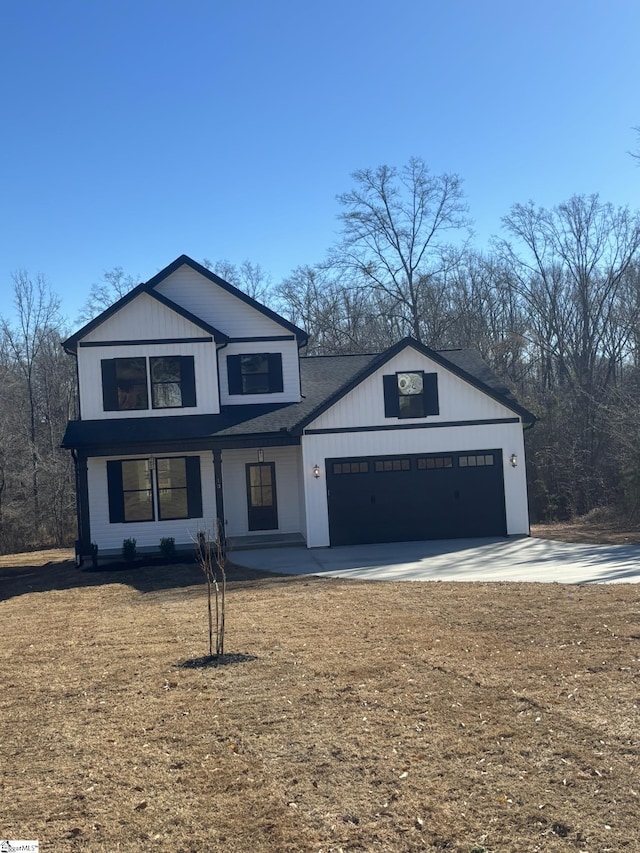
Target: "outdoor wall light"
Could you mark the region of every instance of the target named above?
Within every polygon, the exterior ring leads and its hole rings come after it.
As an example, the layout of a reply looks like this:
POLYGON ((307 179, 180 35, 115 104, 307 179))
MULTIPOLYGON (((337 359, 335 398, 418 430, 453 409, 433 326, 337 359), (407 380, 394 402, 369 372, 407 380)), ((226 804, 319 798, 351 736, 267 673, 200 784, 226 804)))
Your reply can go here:
POLYGON ((313 475, 316 479, 320 477, 320 469, 319 467, 316 463, 313 467, 313 475))
POLYGON ((263 464, 264 460, 264 453, 263 449, 258 449, 257 453, 258 455, 258 462, 263 464))
POLYGON ((511 454, 511 455, 509 460, 512 467, 517 467, 518 462, 518 458, 516 454, 515 453, 511 454))
POLYGON ((150 471, 153 471, 155 467, 155 458, 153 457, 149 457, 148 460, 148 466, 150 471))

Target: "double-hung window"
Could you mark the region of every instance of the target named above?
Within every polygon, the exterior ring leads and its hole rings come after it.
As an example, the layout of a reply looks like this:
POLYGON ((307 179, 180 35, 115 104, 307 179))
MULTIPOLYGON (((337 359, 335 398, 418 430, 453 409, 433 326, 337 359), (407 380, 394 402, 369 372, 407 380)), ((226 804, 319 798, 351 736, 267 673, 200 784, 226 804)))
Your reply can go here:
POLYGON ((153 409, 192 407, 196 405, 194 356, 159 356, 147 358, 141 357, 105 359, 101 361, 103 405, 105 411, 149 410, 149 399, 153 409))
POLYGON ((253 353, 227 356, 228 387, 230 395, 245 395, 278 393, 283 391, 282 353, 253 353))
POLYGON ((107 461, 107 476, 109 513, 110 523, 161 521, 202 517, 202 502, 200 460, 198 456, 146 458, 107 461))

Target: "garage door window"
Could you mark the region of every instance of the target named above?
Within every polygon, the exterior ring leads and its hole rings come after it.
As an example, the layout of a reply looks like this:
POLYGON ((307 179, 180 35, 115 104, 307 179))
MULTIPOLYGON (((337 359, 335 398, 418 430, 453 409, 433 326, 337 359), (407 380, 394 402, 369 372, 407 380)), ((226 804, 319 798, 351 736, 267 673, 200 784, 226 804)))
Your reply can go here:
POLYGON ((333 474, 341 475, 348 474, 368 473, 369 469, 369 464, 365 461, 361 461, 359 462, 350 462, 334 463, 332 467, 333 474))
POLYGON ((490 466, 494 464, 494 458, 493 454, 477 454, 473 455, 459 456, 459 467, 477 467, 490 466))
POLYGON ((375 460, 375 472, 401 471, 406 471, 410 470, 410 459, 384 459, 384 460, 375 460))
POLYGON ((451 456, 440 456, 436 457, 418 458, 417 463, 418 470, 427 470, 449 468, 453 468, 453 460, 451 456))

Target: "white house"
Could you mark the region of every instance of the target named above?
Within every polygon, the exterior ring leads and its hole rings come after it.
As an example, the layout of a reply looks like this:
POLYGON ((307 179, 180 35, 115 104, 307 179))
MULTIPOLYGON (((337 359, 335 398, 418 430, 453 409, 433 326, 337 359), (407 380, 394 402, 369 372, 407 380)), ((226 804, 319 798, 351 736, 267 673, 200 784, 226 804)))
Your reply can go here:
POLYGON ((78 496, 79 555, 88 553, 93 542, 102 554, 119 553, 125 538, 135 538, 139 549, 157 550, 162 537, 174 537, 177 545, 190 546, 199 530, 213 530, 216 518, 234 541, 298 541, 311 547, 372 542, 529 534, 523 430, 536 420, 511 395, 474 351, 466 350, 434 351, 408 338, 380 354, 301 357, 307 334, 184 255, 147 282, 141 284, 63 343, 77 359, 80 417, 69 423, 63 442, 75 458, 78 496))

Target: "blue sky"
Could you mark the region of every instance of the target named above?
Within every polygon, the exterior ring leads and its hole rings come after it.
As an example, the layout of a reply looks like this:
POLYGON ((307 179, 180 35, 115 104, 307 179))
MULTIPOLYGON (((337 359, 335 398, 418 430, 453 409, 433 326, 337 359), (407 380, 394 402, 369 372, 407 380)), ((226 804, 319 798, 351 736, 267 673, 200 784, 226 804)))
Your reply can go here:
POLYGON ((640 4, 635 0, 399 0, 296 0, 1 0, 0 92, 3 128, 0 137, 0 314, 10 313, 13 271, 45 274, 72 324, 93 283, 115 265, 144 281, 179 255, 260 263, 277 283, 298 265, 320 261, 339 230, 337 193, 350 189, 353 170, 385 164, 401 166, 412 155, 423 157, 434 173, 457 172, 463 179, 479 248, 485 248, 512 204, 529 200, 550 207, 577 193, 599 192, 605 201, 639 207, 640 171, 628 152, 640 147, 634 127, 640 124, 640 4))

